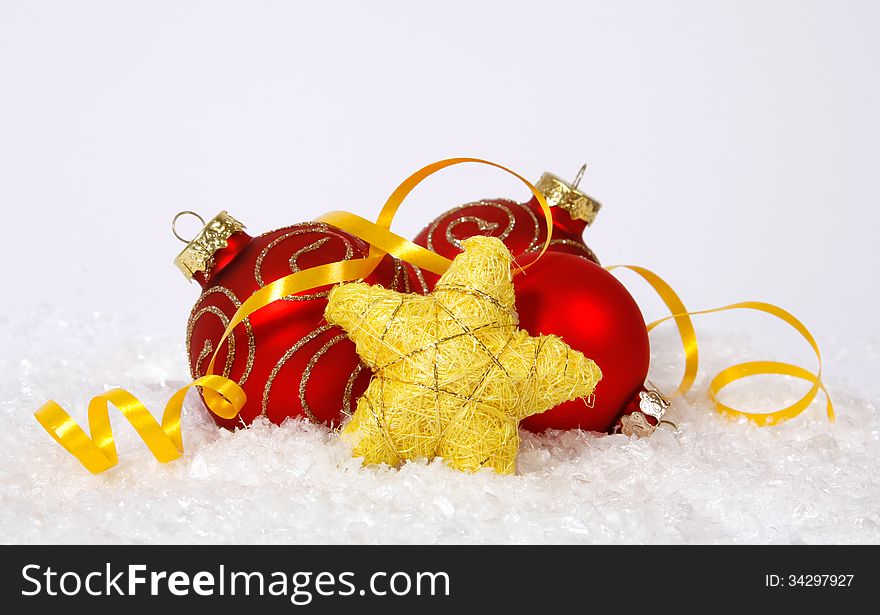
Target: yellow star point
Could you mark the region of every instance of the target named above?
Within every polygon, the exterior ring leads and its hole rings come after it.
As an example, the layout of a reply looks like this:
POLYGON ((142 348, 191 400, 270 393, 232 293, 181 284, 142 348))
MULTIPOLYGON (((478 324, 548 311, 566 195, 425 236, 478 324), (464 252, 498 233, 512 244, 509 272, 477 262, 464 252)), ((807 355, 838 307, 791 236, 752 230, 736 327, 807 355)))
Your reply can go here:
POLYGON ((458 255, 430 295, 403 294, 362 283, 343 284, 332 289, 324 316, 329 323, 341 326, 356 345, 357 353, 374 374, 343 434, 354 442, 353 456, 364 458, 365 463, 397 465, 402 460, 440 456, 455 469, 473 471, 488 466, 500 473, 514 473, 519 442, 518 423, 522 418, 545 411, 564 401, 591 394, 602 375, 596 364, 555 336, 534 337, 519 329, 511 270, 511 254, 498 238, 477 236, 463 242, 464 253, 458 255))

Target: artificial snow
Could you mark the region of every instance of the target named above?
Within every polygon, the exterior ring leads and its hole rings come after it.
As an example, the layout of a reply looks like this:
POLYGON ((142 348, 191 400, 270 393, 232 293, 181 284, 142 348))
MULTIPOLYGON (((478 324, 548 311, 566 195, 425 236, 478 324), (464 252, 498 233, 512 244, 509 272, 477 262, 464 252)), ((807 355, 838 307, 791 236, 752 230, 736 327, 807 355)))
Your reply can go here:
MULTIPOLYGON (((880 542, 880 484, 874 470, 880 454, 880 419, 874 402, 843 384, 828 382, 839 414, 836 424, 826 421, 823 401, 816 402, 800 418, 768 429, 719 417, 711 408, 705 390, 705 376, 735 361, 756 358, 746 339, 714 339, 712 354, 704 352, 700 381, 687 398, 675 400, 667 416, 678 428, 664 427, 645 439, 570 431, 537 436, 524 432, 517 476, 498 476, 488 469, 472 475, 452 471, 439 461, 409 463, 398 469, 364 468, 330 429, 296 420, 279 427, 262 422, 234 433, 215 428, 194 392, 189 396, 183 416, 185 456, 168 464, 157 463, 118 412, 111 414, 120 457, 119 466, 93 477, 45 433, 31 415, 46 399, 57 399, 85 428, 87 399, 109 387, 124 386, 146 403, 158 418, 170 393, 188 382, 181 337, 147 338, 137 335, 137 324, 99 315, 65 321, 49 308, 26 319, 6 318, 0 372, 0 451, 0 541, 12 543, 797 543, 880 542)), ((804 382, 767 379, 734 390, 726 399, 734 406, 770 408, 793 402, 807 387, 804 382)), ((672 384, 681 358, 660 352, 651 374, 672 384)), ((654 343, 657 349, 676 347, 672 337, 654 343)))

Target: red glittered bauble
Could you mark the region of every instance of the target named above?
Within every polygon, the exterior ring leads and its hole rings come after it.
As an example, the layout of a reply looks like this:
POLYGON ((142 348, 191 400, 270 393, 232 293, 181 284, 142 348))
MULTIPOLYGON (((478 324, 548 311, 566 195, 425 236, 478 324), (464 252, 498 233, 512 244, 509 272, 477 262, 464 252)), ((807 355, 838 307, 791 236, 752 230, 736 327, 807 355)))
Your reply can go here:
MULTIPOLYGON (((462 251, 461 241, 474 235, 487 235, 501 238, 518 263, 527 255, 538 253, 544 245, 546 237, 546 224, 544 214, 538 201, 534 196, 529 202, 520 203, 507 199, 486 199, 456 207, 439 216, 416 236, 414 242, 451 259, 462 251)), ((548 252, 568 253, 598 263, 595 253, 585 244, 582 235, 587 226, 592 223, 602 205, 576 188, 578 180, 572 185, 546 172, 535 185, 545 198, 551 210, 553 225, 548 252)), ((422 272, 431 287, 440 277, 430 272, 422 272)))
MULTIPOLYGON (((353 344, 340 328, 328 325, 323 317, 329 285, 281 299, 255 312, 235 328, 219 350, 213 371, 239 383, 247 395, 247 402, 237 418, 228 420, 211 415, 223 427, 245 426, 261 415, 278 424, 290 417, 306 417, 317 422, 338 425, 370 381, 370 371, 360 361, 353 344)), ((337 261, 364 258, 369 254, 369 244, 331 225, 318 222, 300 223, 253 237, 243 231, 243 225, 224 212, 211 220, 175 261, 186 276, 197 280, 203 288, 187 323, 186 346, 193 378, 203 376, 227 324, 241 303, 266 284, 297 271, 337 261)), ((417 271, 388 255, 366 281, 401 292, 428 292, 417 271)))
MULTIPOLYGON (((602 377, 590 399, 569 401, 543 413, 527 417, 520 425, 532 431, 578 428, 595 431, 608 431, 623 413, 633 411, 628 406, 643 388, 649 367, 650 349, 644 318, 636 302, 624 286, 612 275, 597 264, 570 254, 548 252, 532 266, 515 274, 516 305, 521 327, 533 335, 558 335, 569 345, 594 360, 602 371, 602 377)), ((523 264, 535 259, 531 255, 523 264)))

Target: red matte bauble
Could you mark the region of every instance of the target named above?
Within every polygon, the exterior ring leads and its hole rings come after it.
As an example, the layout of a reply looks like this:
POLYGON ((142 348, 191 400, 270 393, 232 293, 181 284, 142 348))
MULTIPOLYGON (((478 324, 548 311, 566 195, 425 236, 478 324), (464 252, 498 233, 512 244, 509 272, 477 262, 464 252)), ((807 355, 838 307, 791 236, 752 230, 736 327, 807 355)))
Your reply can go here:
MULTIPOLYGON (((621 283, 602 267, 586 259, 569 254, 548 252, 532 266, 515 274, 516 305, 521 327, 533 335, 550 334, 560 336, 569 345, 594 360, 602 370, 602 378, 590 399, 566 402, 548 411, 526 418, 520 425, 536 433, 550 429, 580 429, 605 432, 610 429, 643 387, 649 367, 650 349, 644 318, 635 300, 621 283)), ((530 255, 522 264, 535 259, 530 255)))
MULTIPOLYGON (((218 353, 214 371, 238 382, 247 394, 247 403, 234 421, 213 417, 220 426, 231 427, 246 425, 262 414, 275 424, 288 418, 305 416, 316 422, 338 425, 368 384, 371 373, 361 363, 352 343, 340 328, 328 325, 323 317, 329 285, 277 301, 257 311, 236 327, 218 353)), ((193 275, 203 289, 188 322, 186 344, 193 378, 204 375, 217 344, 230 319, 242 302, 264 285, 293 272, 332 262, 366 257, 370 248, 367 243, 333 226, 313 222, 298 224, 253 237, 241 231, 230 236, 225 247, 214 253, 209 270, 193 275)), ((388 256, 366 281, 401 292, 428 292, 410 266, 388 256)))
MULTIPOLYGON (((535 197, 523 204, 509 199, 487 199, 459 206, 449 210, 438 217, 415 237, 414 242, 453 260, 462 250, 460 241, 476 235, 486 235, 500 238, 518 262, 528 255, 538 253, 546 240, 546 224, 543 211, 535 197)), ((561 207, 552 207, 553 227, 548 252, 568 253, 598 263, 595 253, 584 243, 582 235, 587 225, 585 221, 572 218, 568 211, 561 207)), ((439 276, 430 272, 422 272, 432 288, 439 276)))

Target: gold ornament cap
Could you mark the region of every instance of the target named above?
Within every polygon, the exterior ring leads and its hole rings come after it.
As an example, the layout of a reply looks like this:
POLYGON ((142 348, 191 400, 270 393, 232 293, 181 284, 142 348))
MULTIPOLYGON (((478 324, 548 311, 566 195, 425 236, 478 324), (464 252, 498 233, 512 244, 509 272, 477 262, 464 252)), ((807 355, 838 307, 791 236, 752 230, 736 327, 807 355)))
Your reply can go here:
POLYGON ((173 262, 188 280, 192 280, 196 272, 207 272, 210 267, 215 253, 228 245, 228 240, 234 233, 242 231, 246 226, 231 216, 224 210, 206 223, 203 218, 194 212, 186 211, 178 213, 172 221, 172 233, 179 239, 188 244, 175 258, 173 262), (196 216, 203 224, 203 228, 192 240, 186 240, 177 233, 175 226, 177 221, 181 216, 186 214, 196 216))
POLYGON ((574 182, 568 183, 552 173, 544 173, 535 185, 545 198, 549 206, 561 208, 568 212, 572 219, 584 221, 589 227, 592 223, 603 205, 577 188, 586 169, 586 164, 580 170, 574 182))

